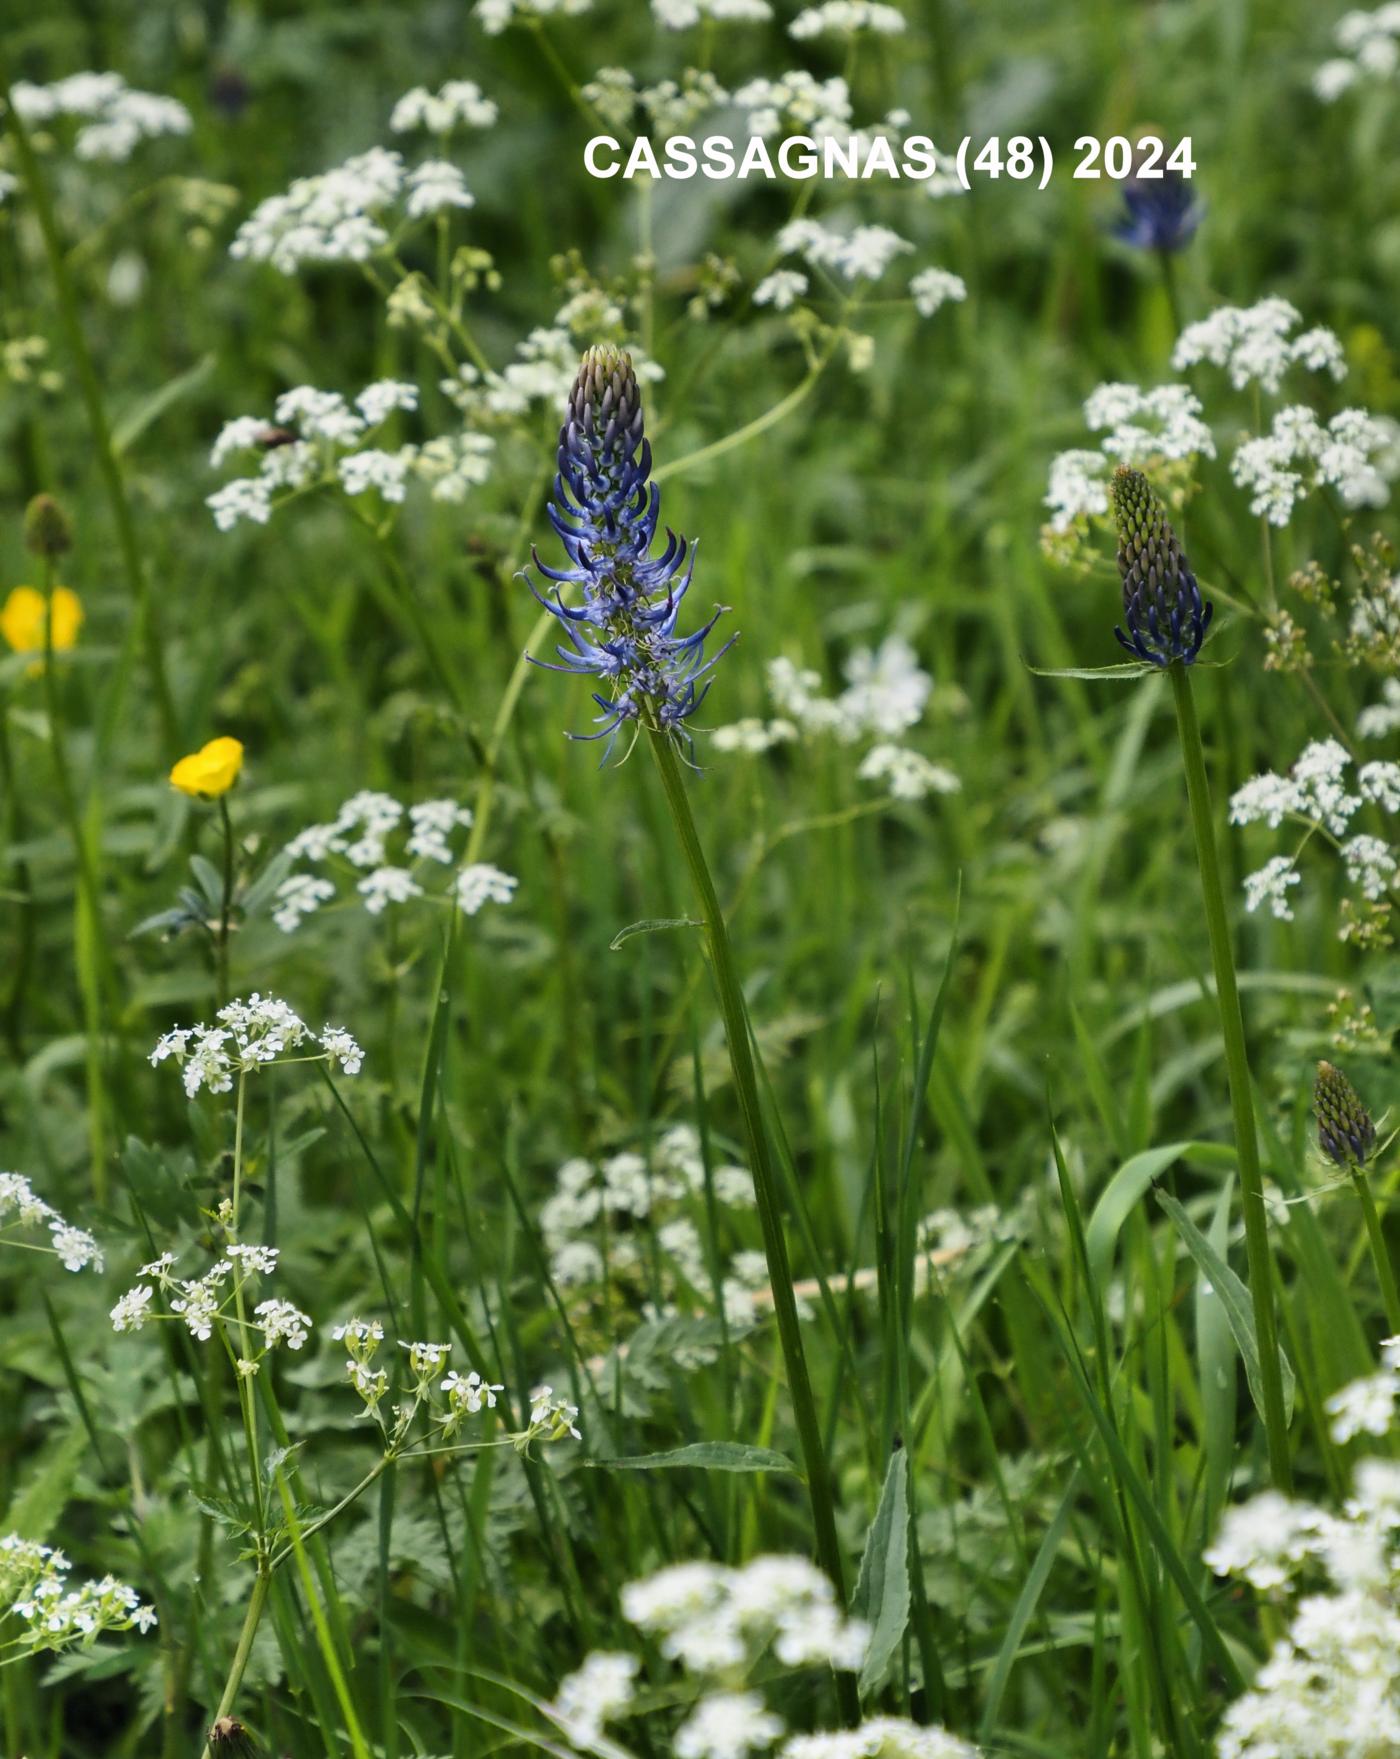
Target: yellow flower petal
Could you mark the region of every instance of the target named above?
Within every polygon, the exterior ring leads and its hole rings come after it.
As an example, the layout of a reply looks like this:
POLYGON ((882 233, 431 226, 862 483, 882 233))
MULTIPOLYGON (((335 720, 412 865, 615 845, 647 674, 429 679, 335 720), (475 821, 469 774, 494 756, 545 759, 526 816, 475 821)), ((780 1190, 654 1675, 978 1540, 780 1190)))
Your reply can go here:
MULTIPOLYGON (((42 592, 30 585, 19 585, 11 591, 0 611, 0 634, 11 649, 20 653, 43 652, 45 645, 45 600, 42 592)), ((53 648, 57 651, 72 649, 85 618, 79 596, 66 586, 56 585, 53 589, 53 648)))
POLYGON ((187 755, 176 763, 170 773, 170 782, 178 790, 194 798, 215 799, 226 793, 238 778, 243 764, 244 747, 238 740, 229 736, 220 736, 206 743, 198 752, 187 755))

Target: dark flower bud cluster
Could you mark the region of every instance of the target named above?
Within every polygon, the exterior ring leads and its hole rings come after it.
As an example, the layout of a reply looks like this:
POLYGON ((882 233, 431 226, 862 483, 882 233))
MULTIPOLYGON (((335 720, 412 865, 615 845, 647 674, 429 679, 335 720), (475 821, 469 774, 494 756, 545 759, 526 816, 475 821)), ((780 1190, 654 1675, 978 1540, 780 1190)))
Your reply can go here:
POLYGON ((1194 236, 1203 215, 1203 206, 1194 196, 1189 183, 1178 173, 1169 172, 1157 179, 1131 179, 1123 185, 1123 199, 1128 213, 1114 228, 1114 235, 1123 242, 1140 249, 1170 254, 1183 249, 1194 236))
POLYGON ((1135 469, 1120 466, 1112 480, 1112 497, 1119 538, 1117 559, 1122 581, 1124 625, 1113 631, 1121 645, 1140 660, 1164 668, 1176 661, 1189 666, 1197 658, 1213 615, 1213 604, 1203 603, 1199 586, 1161 505, 1144 475, 1135 469))
POLYGON ((570 737, 608 740, 604 762, 611 753, 619 728, 629 721, 692 742, 685 723, 701 705, 711 683, 706 677, 734 638, 707 662, 703 647, 722 610, 686 637, 675 634, 679 611, 692 579, 696 547, 667 529, 661 553, 652 555, 660 512, 660 489, 650 479, 652 450, 645 436, 641 396, 630 356, 612 345, 592 347, 583 357, 560 430, 554 495, 547 512, 571 565, 561 570, 548 567, 532 552, 538 572, 556 585, 552 598, 530 590, 561 625, 569 643, 556 646, 560 663, 534 661, 548 669, 592 677, 607 687, 593 692, 601 713, 598 732, 570 737), (581 589, 579 604, 566 604, 558 588, 566 583, 581 589))
POLYGON ((23 539, 25 546, 31 553, 52 559, 71 550, 73 546, 73 537, 71 524, 61 504, 48 494, 39 494, 30 501, 26 509, 23 525, 23 539))
POLYGON ((1314 1094, 1314 1108, 1318 1126, 1319 1145, 1323 1153, 1339 1167, 1347 1168, 1364 1165, 1374 1150, 1376 1138, 1375 1125, 1367 1108, 1346 1076, 1331 1063, 1319 1062, 1314 1094))

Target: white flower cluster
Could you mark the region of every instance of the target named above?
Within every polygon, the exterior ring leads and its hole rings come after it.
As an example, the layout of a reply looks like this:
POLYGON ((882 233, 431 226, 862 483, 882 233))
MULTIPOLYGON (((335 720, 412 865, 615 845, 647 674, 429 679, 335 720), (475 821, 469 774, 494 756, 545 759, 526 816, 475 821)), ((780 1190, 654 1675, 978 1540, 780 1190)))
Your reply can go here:
POLYGON ((70 1562, 61 1551, 12 1533, 0 1539, 0 1599, 25 1627, 20 1640, 29 1651, 54 1651, 73 1644, 88 1646, 105 1632, 135 1629, 145 1634, 158 1622, 155 1608, 142 1604, 136 1591, 110 1575, 73 1587, 69 1581, 70 1562))
MULTIPOLYGON (((1245 1694, 1227 1709, 1218 1738, 1219 1759, 1316 1759, 1400 1751, 1400 1620, 1395 1599, 1400 1583, 1400 1466, 1392 1459, 1363 1459, 1354 1470, 1350 1496, 1339 1513, 1268 1492, 1229 1512, 1205 1559, 1218 1574, 1236 1576, 1278 1601, 1287 1624, 1245 1694)), ((1400 1381, 1396 1368, 1400 1339, 1382 1345, 1384 1372, 1347 1388, 1328 1401, 1338 1442, 1363 1434, 1384 1435, 1392 1424, 1400 1381)))
POLYGON ((710 1562, 683 1563, 623 1587, 622 1610, 628 1621, 656 1640, 663 1656, 700 1675, 731 1673, 769 1650, 784 1667, 826 1665, 845 1670, 859 1669, 871 1639, 867 1625, 843 1617, 828 1579, 811 1563, 799 1557, 763 1556, 737 1569, 710 1562))
MULTIPOLYGON (((1372 834, 1347 835, 1353 815, 1368 803, 1389 814, 1400 812, 1400 764, 1377 760, 1360 765, 1352 785, 1350 755, 1338 741, 1331 739, 1309 743, 1286 777, 1267 771, 1250 779, 1230 797, 1229 822, 1242 826, 1260 822, 1276 830, 1286 818, 1301 821, 1312 832, 1325 832, 1338 846, 1349 881, 1369 903, 1381 901, 1393 883, 1400 864, 1390 844, 1372 834)), ((1300 883, 1294 857, 1275 856, 1261 869, 1245 877, 1246 908, 1252 913, 1265 904, 1279 920, 1293 920, 1289 891, 1300 883)))
POLYGON ((816 220, 801 218, 789 222, 778 233, 774 246, 780 255, 800 254, 811 266, 824 268, 849 280, 864 279, 879 280, 898 256, 913 249, 912 244, 888 227, 873 224, 859 225, 848 235, 837 233, 816 220))
POLYGON ((364 1055, 349 1032, 328 1025, 317 1035, 284 1001, 255 993, 246 1000, 233 1000, 218 1011, 215 1026, 201 1024, 173 1029, 162 1036, 148 1058, 153 1067, 172 1056, 180 1067, 185 1091, 192 1099, 202 1087, 213 1093, 229 1092, 236 1077, 275 1062, 292 1053, 290 1060, 337 1062, 347 1075, 358 1074, 364 1055))
MULTIPOLYGON (((648 1313, 657 1314, 647 1298, 658 1290, 667 1314, 676 1312, 679 1298, 692 1302, 711 1288, 708 1263, 700 1232, 686 1210, 705 1193, 705 1166, 699 1135, 691 1125, 681 1123, 664 1131, 645 1155, 628 1149, 596 1162, 573 1158, 557 1169, 555 1191, 539 1210, 540 1229, 550 1255, 552 1279, 564 1290, 594 1291, 605 1279, 635 1281, 648 1313)), ((754 1289, 768 1282, 761 1254, 736 1253, 721 1284, 726 1314, 733 1327, 748 1331, 754 1323, 754 1289)), ((755 1188, 745 1167, 726 1163, 713 1166, 711 1176, 716 1202, 730 1208, 752 1208, 755 1188)))
POLYGON ((494 125, 498 117, 498 105, 484 95, 478 85, 468 79, 447 81, 435 94, 422 86, 413 88, 398 100, 391 114, 389 126, 393 133, 405 133, 419 130, 445 137, 460 127, 483 129, 494 125))
MULTIPOLYGON (((235 258, 267 263, 289 277, 307 265, 366 262, 390 240, 389 211, 401 201, 408 221, 475 204, 459 168, 438 158, 407 169, 401 153, 375 146, 326 172, 296 179, 285 193, 265 199, 241 225, 229 250, 235 258)), ((463 104, 415 91, 402 100, 396 114, 407 104, 409 117, 463 109, 463 104)), ((478 97, 470 107, 480 114, 485 103, 478 97)))
POLYGON ((513 23, 520 21, 531 23, 553 16, 577 16, 591 11, 592 0, 476 0, 474 16, 488 35, 498 35, 513 23))
POLYGON ((1293 405, 1276 413, 1268 434, 1242 441, 1233 455, 1230 472, 1237 485, 1251 494, 1251 511, 1277 526, 1286 526, 1295 506, 1309 490, 1325 485, 1336 489, 1346 507, 1382 506, 1388 498, 1388 483, 1400 466, 1396 453, 1395 424, 1358 408, 1341 410, 1325 426, 1308 407, 1293 405))
POLYGON ((165 1317, 152 1307, 157 1289, 164 1295, 172 1317, 179 1319, 195 1339, 207 1342, 220 1322, 236 1334, 229 1339, 242 1374, 254 1374, 263 1355, 280 1344, 295 1352, 305 1346, 314 1322, 290 1302, 268 1298, 257 1305, 250 1321, 235 1317, 236 1296, 252 1278, 270 1276, 276 1268, 278 1249, 265 1246, 244 1246, 232 1241, 203 1277, 188 1280, 174 1275, 175 1254, 168 1252, 138 1270, 138 1282, 117 1301, 109 1316, 115 1332, 139 1332, 149 1320, 165 1317))
POLYGON ((19 81, 10 90, 17 115, 28 125, 48 123, 62 117, 80 118, 84 124, 75 137, 74 150, 79 158, 91 161, 124 162, 142 140, 165 135, 187 135, 192 129, 192 118, 184 105, 168 97, 134 90, 115 72, 80 72, 45 86, 19 81))
MULTIPOLYGON (((1382 701, 1362 710, 1357 717, 1357 733, 1363 739, 1384 738, 1400 730, 1400 679, 1386 678, 1381 685, 1382 701)), ((1400 601, 1400 580, 1391 583, 1394 596, 1400 601)))
POLYGON ((751 717, 715 730, 712 741, 717 751, 758 754, 803 737, 830 736, 847 745, 872 737, 876 742, 861 761, 857 774, 862 780, 884 781, 895 798, 911 801, 960 790, 960 781, 950 770, 895 742, 921 720, 932 691, 932 679, 919 665, 913 648, 902 636, 888 636, 877 649, 856 648, 843 667, 848 686, 835 698, 824 694, 820 674, 783 656, 768 662, 767 686, 778 715, 767 722, 751 717))
POLYGON ((90 1265, 99 1272, 104 1268, 103 1256, 93 1235, 70 1224, 50 1205, 35 1193, 28 1178, 15 1172, 0 1172, 0 1229, 13 1225, 28 1227, 44 1226, 50 1231, 51 1243, 50 1247, 30 1249, 53 1251, 66 1270, 77 1273, 90 1265))
MULTIPOLYGON (((404 805, 386 793, 364 789, 345 801, 332 821, 307 827, 286 845, 286 856, 318 868, 334 863, 343 871, 359 874, 354 889, 369 914, 378 916, 389 907, 427 896, 443 902, 451 897, 464 914, 475 915, 487 902, 509 904, 519 881, 490 863, 473 863, 459 867, 448 883, 431 890, 424 884, 434 866, 454 867, 460 860, 452 845, 458 833, 472 824, 472 811, 447 798, 404 805), (390 839, 397 843, 397 859, 391 859, 390 839)), ((337 895, 336 883, 322 872, 291 873, 277 888, 273 921, 287 934, 337 895)))
POLYGON ((854 36, 863 31, 889 36, 901 34, 907 29, 907 21, 897 7, 872 0, 825 0, 825 3, 805 8, 789 24, 789 33, 794 39, 805 40, 827 35, 854 36))
POLYGON ((1109 512, 1108 481, 1111 465, 1129 463, 1143 468, 1156 460, 1183 460, 1215 456, 1215 444, 1198 398, 1185 385, 1167 384, 1144 390, 1130 383, 1112 382, 1099 385, 1083 403, 1086 426, 1103 435, 1098 450, 1080 448, 1063 451, 1051 463, 1045 503, 1051 511, 1051 529, 1065 532, 1083 517, 1104 517, 1109 512))
POLYGON ((734 103, 747 112, 747 134, 771 139, 785 133, 798 132, 818 140, 849 135, 853 113, 848 83, 837 75, 820 81, 807 71, 798 68, 775 79, 756 78, 733 92, 734 103))
MULTIPOLYGON (((589 293, 571 299, 556 315, 553 325, 534 328, 516 348, 516 358, 499 370, 484 372, 468 362, 460 367, 456 378, 441 380, 440 389, 469 420, 486 424, 515 420, 539 406, 553 412, 566 401, 578 369, 578 335, 596 335, 620 329, 623 316, 620 306, 589 293)), ((639 347, 628 343, 639 383, 654 384, 664 376, 663 369, 639 347)))
POLYGON ((657 23, 666 29, 681 30, 691 28, 704 20, 733 23, 756 23, 765 21, 773 15, 768 0, 652 0, 652 10, 657 23))
MULTIPOLYGON (((787 1736, 785 1724, 757 1689, 741 1689, 741 1681, 762 1656, 788 1668, 825 1665, 843 1669, 858 1669, 870 1642, 867 1626, 843 1617, 827 1579, 807 1560, 788 1556, 762 1556, 737 1569, 708 1562, 681 1563, 623 1588, 622 1611, 629 1622, 657 1641, 662 1654, 696 1679, 702 1690, 666 1747, 680 1759, 739 1759, 776 1748, 780 1759, 977 1759, 976 1749, 939 1728, 919 1726, 898 1717, 874 1717, 854 1729, 787 1736)), ((545 1712, 575 1750, 625 1759, 626 1750, 604 1731, 642 1707, 636 1701, 637 1658, 625 1652, 594 1652, 561 1683, 545 1712)))
POLYGON ((582 96, 612 127, 629 128, 638 103, 646 111, 653 133, 664 138, 691 129, 700 118, 729 102, 729 95, 710 70, 686 67, 678 79, 667 78, 650 87, 638 88, 633 74, 625 67, 609 66, 601 68, 582 89, 582 96))
POLYGON ((1400 65, 1400 4, 1390 1, 1373 11, 1351 10, 1344 14, 1335 28, 1334 39, 1342 54, 1326 61, 1317 68, 1312 81, 1314 94, 1325 103, 1331 103, 1363 80, 1383 81, 1393 79, 1400 65))
POLYGON ((219 530, 229 531, 242 520, 265 525, 283 499, 319 483, 333 483, 352 498, 373 490, 388 504, 403 503, 410 480, 425 482, 434 501, 457 504, 490 476, 494 440, 489 435, 467 432, 388 450, 362 443, 397 411, 414 412, 418 407, 418 388, 407 381, 379 380, 365 387, 350 404, 340 393, 300 385, 282 394, 274 406, 273 424, 249 415, 226 422, 211 448, 210 462, 216 469, 237 454, 261 453, 257 475, 233 479, 205 499, 219 530))
POLYGON ((1323 371, 1339 381, 1346 371, 1340 340, 1332 330, 1319 326, 1295 336, 1291 334, 1302 321, 1301 314, 1288 300, 1272 295, 1249 307, 1220 306, 1206 318, 1188 325, 1180 334, 1170 361, 1178 373, 1205 361, 1225 369, 1236 390, 1255 383, 1268 393, 1276 393, 1289 366, 1298 365, 1312 371, 1323 371))

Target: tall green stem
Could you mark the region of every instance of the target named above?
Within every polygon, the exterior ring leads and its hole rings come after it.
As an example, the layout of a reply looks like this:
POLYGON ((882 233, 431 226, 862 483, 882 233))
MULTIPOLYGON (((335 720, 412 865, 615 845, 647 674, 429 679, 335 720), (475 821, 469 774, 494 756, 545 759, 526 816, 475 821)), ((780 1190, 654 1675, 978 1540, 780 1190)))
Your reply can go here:
POLYGON ((23 123, 12 100, 4 69, 0 67, 6 118, 15 148, 16 162, 39 227, 55 291, 58 321, 78 380, 99 469, 115 527, 127 584, 140 627, 165 749, 171 759, 179 755, 178 723, 165 665, 163 650, 150 599, 144 565, 99 382, 81 324, 78 305, 46 184, 23 123))
POLYGON ((234 835, 226 795, 220 795, 219 805, 222 840, 222 890, 217 941, 217 979, 218 1002, 221 1007, 229 1000, 229 945, 230 923, 233 895, 234 835))
MULTIPOLYGON (((236 1650, 215 1715, 215 1721, 231 1714, 246 1670, 270 1586, 271 1576, 265 1561, 258 1570, 247 1607, 236 1650)), ((211 1747, 207 1742, 203 1749, 202 1759, 211 1759, 211 1747)))
POLYGON ((1375 1201, 1365 1169, 1358 1166, 1352 1172, 1354 1186, 1361 1206, 1374 1265, 1379 1283, 1388 1326, 1392 1335, 1400 1335, 1400 1296, 1388 1249, 1385 1242, 1375 1201))
POLYGON ((1222 1033, 1236 1142, 1250 1289, 1258 1347, 1270 1473, 1275 1488, 1286 1494, 1291 1487, 1291 1469, 1274 1302, 1274 1278, 1246 1045, 1224 892, 1219 867, 1209 785, 1188 668, 1176 661, 1169 667, 1197 854, 1222 1033))
MULTIPOLYGON (((668 734, 651 728, 650 739, 666 799, 703 916, 707 949, 723 1018, 731 1065, 753 1172, 758 1211, 786 1374, 802 1451, 812 1509, 818 1560, 845 1604, 844 1573, 835 1519, 832 1483, 800 1331, 791 1270, 782 1222, 779 1182, 763 1118, 745 1006, 725 920, 699 838, 674 744, 668 734)), ((854 1675, 836 1675, 842 1714, 852 1722, 859 1719, 859 1704, 854 1675)))

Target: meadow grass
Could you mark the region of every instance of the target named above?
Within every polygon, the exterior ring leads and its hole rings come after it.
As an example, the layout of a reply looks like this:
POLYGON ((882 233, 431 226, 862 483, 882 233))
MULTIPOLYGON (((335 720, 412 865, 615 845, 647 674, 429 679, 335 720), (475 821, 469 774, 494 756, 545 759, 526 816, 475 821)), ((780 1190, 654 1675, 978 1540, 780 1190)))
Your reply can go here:
POLYGON ((1302 7, 909 4, 905 35, 792 41, 780 18, 670 33, 641 5, 517 22, 497 35, 461 7, 153 9, 107 0, 10 23, 0 43, 6 87, 108 68, 190 116, 109 164, 74 149, 75 120, 15 105, 0 160, 0 590, 76 591, 83 624, 0 622, 0 1148, 3 1269, 0 1600, 41 1604, 61 1546, 76 1582, 113 1574, 159 1617, 143 1632, 127 1599, 0 1617, 0 1726, 14 1755, 468 1756, 491 1752, 1130 1755, 1400 1751, 1394 1592, 1393 1107, 1400 967, 1390 946, 1387 775, 1399 720, 1361 732, 1400 665, 1389 456, 1372 444, 1376 492, 1356 499, 1311 456, 1282 523, 1260 517, 1231 459, 1288 405, 1395 420, 1393 84, 1365 78, 1327 105, 1311 89, 1337 20, 1302 7), (936 201, 915 189, 595 182, 581 168, 607 65, 649 86, 694 67, 734 90, 798 66, 845 81, 858 124, 905 106, 942 146, 965 134, 1106 135, 1147 125, 1194 139, 1201 225, 1169 263, 1114 239, 1122 191, 1057 175, 1044 193, 1005 180, 936 201), (738 631, 683 742, 626 722, 604 767, 585 685, 532 668, 557 638, 519 571, 563 562, 546 512, 572 362, 595 341, 634 350, 666 522, 701 542, 679 634, 728 607, 708 650, 738 631), (1120 584, 1107 505, 1043 537, 1055 454, 1100 445, 1082 407, 1097 385, 1172 383, 1198 397, 1215 449, 1137 448, 1216 616, 1198 662, 1121 676, 1120 584), (432 214, 359 262, 277 268, 228 248, 261 201, 376 145, 460 164, 476 205, 432 214), (1172 358, 1183 326, 1276 296, 1336 335, 1346 380, 1294 361, 1284 391, 1172 358), (388 381, 415 396, 276 491, 270 517, 216 529, 208 497, 302 444, 316 416, 275 406, 295 386, 354 393, 388 381), (467 435, 460 500, 417 454, 401 501, 336 474, 343 453, 467 435), (778 247, 781 227, 889 225, 914 248, 852 275, 778 247), (491 126, 391 135, 395 100, 460 77, 501 106, 491 126), (1312 1105, 1319 1057, 1355 1082, 1332 1152, 1318 1151, 1312 1105), (242 744, 234 776, 171 786, 171 768, 222 735, 242 744), (775 1606, 721 1663, 696 1658, 744 1594, 775 1606), (1299 1584, 1319 1597, 1327 1668, 1300 1684, 1299 1584), (780 263, 812 282, 789 311, 752 296, 780 263), (921 316, 908 279, 934 265, 963 289, 921 316), (1298 868, 1246 909, 1243 881, 1282 851, 1298 868), (222 427, 254 416, 248 457, 209 461, 222 427), (459 369, 521 367, 518 407, 459 369), (816 1560, 833 1597, 753 1559, 816 1560), (1265 771, 1278 807, 1232 813, 1231 797, 1265 771), (179 1038, 234 1001, 236 1039, 179 1038), (661 1570, 706 1567, 668 1612, 661 1570), (447 801, 436 830, 401 809, 447 801))

